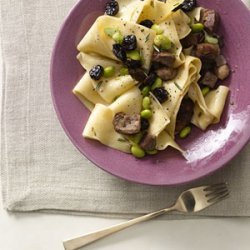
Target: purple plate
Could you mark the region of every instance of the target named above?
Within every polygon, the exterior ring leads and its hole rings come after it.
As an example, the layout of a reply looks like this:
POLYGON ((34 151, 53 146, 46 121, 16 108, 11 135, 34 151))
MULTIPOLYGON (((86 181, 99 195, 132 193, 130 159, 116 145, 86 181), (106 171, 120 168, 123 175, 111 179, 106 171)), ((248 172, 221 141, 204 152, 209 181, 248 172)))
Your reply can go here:
POLYGON ((248 29, 250 22, 250 13, 240 0, 220 0, 212 1, 200 0, 199 5, 217 10, 220 14, 222 22, 220 33, 224 35, 226 45, 223 53, 227 57, 233 72, 225 84, 229 86, 231 91, 221 121, 218 125, 212 126, 205 132, 194 129, 192 135, 187 139, 181 142, 181 146, 187 150, 187 161, 176 151, 169 149, 155 156, 147 157, 142 160, 137 160, 132 156, 109 148, 95 141, 84 139, 81 135, 90 113, 71 92, 73 88, 84 72, 76 58, 77 53, 76 46, 94 21, 97 16, 103 13, 104 4, 108 1, 96 0, 89 1, 81 0, 73 9, 64 23, 57 38, 53 52, 51 64, 51 89, 54 105, 60 122, 62 126, 74 145, 90 160, 96 165, 114 175, 130 181, 146 184, 157 185, 174 185, 183 184, 205 176, 219 169, 233 158, 249 140, 250 134, 249 124, 250 120, 250 29, 248 29))

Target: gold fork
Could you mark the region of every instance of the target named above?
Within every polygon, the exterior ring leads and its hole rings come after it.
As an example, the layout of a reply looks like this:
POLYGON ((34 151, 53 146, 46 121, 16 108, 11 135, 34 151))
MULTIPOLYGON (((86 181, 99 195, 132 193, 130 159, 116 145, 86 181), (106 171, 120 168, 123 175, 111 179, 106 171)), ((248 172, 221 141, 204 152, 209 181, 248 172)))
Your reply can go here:
POLYGON ((202 210, 220 201, 228 196, 229 192, 226 183, 213 184, 215 185, 197 187, 185 191, 180 195, 176 201, 173 206, 148 214, 133 219, 126 222, 121 223, 117 225, 106 228, 86 235, 69 240, 63 242, 65 250, 75 250, 80 248, 100 239, 119 231, 141 222, 149 220, 156 217, 172 211, 176 211, 184 213, 188 213, 197 212, 202 210))

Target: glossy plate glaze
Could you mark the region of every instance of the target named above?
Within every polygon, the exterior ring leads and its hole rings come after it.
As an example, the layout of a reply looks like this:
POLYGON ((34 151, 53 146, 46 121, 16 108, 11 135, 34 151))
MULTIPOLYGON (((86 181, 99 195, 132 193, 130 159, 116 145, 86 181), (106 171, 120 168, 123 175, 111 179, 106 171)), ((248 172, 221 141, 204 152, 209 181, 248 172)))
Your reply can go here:
POLYGON ((245 28, 250 25, 250 13, 240 0, 216 0, 212 1, 200 0, 199 5, 217 10, 220 14, 222 20, 220 34, 224 35, 226 45, 223 52, 226 56, 233 72, 230 78, 223 83, 229 86, 231 91, 221 121, 218 125, 212 126, 205 132, 194 129, 191 136, 187 139, 179 142, 186 151, 187 160, 182 157, 179 152, 169 149, 154 156, 147 157, 141 160, 137 160, 132 156, 109 148, 96 141, 84 139, 81 135, 90 113, 71 92, 73 88, 84 72, 82 68, 76 59, 77 51, 75 47, 95 20, 97 16, 102 14, 104 6, 107 1, 97 0, 88 1, 82 0, 72 10, 62 27, 56 40, 51 63, 51 88, 52 96, 57 115, 62 126, 72 142, 80 151, 84 155, 96 165, 112 174, 127 180, 144 184, 159 185, 178 185, 193 181, 212 173, 226 164, 238 153, 249 140, 250 134, 249 127, 250 121, 250 29, 245 28))

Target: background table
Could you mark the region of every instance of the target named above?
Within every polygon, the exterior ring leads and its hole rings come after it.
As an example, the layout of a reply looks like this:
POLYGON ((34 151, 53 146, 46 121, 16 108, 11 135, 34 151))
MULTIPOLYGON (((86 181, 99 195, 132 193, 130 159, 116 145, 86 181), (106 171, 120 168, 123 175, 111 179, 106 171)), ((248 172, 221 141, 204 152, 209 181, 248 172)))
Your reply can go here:
MULTIPOLYGON (((250 245, 250 218, 204 218, 206 219, 170 220, 155 220, 138 225, 93 244, 83 249, 90 250, 96 249, 105 250, 125 250, 129 249, 144 250, 164 250, 168 249, 175 250, 219 250, 223 249, 232 250, 248 250, 250 245)), ((109 219, 89 217, 39 213, 21 213, 9 214, 3 210, 1 202, 0 205, 0 250, 63 250, 62 240, 80 235, 112 225, 124 221, 117 219, 109 219)))

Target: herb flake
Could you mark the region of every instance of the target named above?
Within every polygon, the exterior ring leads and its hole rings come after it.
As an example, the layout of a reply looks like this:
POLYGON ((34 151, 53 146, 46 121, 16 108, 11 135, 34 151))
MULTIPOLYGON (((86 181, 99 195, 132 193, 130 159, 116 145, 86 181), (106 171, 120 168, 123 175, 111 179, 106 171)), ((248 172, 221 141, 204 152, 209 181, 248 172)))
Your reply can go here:
POLYGON ((104 81, 101 81, 97 83, 95 90, 98 91, 100 88, 103 82, 104 81))
POLYGON ((154 45, 153 44, 154 50, 156 50, 159 54, 160 51, 158 47, 154 45))
POLYGON ((127 142, 124 138, 118 138, 117 141, 120 142, 124 143, 127 142))
POLYGON ((150 33, 146 36, 145 41, 146 44, 148 42, 150 37, 150 33))
POLYGON ((179 83, 174 82, 175 86, 181 91, 182 91, 182 88, 177 84, 179 83))

